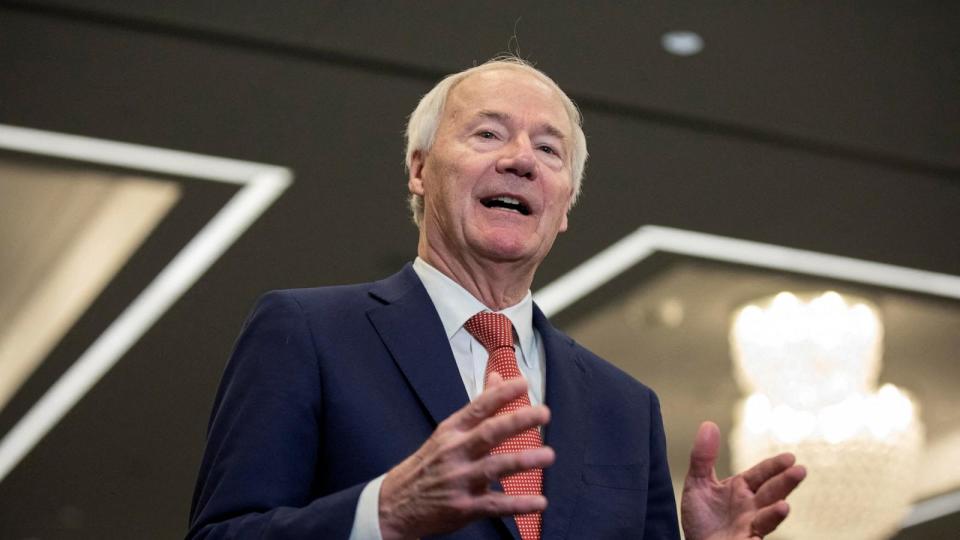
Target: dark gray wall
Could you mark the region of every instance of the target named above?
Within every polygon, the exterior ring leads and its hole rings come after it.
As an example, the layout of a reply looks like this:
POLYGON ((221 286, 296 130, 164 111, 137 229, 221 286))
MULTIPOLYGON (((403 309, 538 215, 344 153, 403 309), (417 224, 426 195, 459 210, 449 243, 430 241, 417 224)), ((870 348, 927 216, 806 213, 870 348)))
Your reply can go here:
MULTIPOLYGON (((548 282, 598 250, 645 223, 667 225, 960 275, 960 31, 960 9, 953 2, 794 3, 615 3, 495 2, 476 6, 423 3, 323 2, 166 2, 97 0, 0 3, 0 123, 30 127, 283 165, 295 171, 295 184, 159 322, 0 486, 0 535, 4 538, 171 538, 183 533, 211 401, 221 369, 243 317, 258 294, 272 288, 342 283, 383 277, 414 256, 416 232, 406 217, 401 135, 406 114, 438 77, 504 51, 516 31, 521 54, 534 60, 572 94, 584 111, 591 156, 583 200, 538 276, 539 285, 548 282), (704 52, 688 59, 668 55, 658 46, 661 33, 676 28, 698 30, 708 43, 704 52)), ((2 414, 0 430, 6 431, 180 245, 232 192, 184 180, 185 199, 2 414)), ((934 538, 918 530, 902 538, 934 538)))

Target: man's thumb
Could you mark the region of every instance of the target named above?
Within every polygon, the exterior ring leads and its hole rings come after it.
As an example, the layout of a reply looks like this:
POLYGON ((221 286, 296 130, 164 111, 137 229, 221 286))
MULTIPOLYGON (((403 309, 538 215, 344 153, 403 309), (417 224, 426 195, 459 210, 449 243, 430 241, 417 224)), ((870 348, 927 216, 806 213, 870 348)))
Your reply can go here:
POLYGON ((717 425, 709 421, 705 421, 699 427, 691 453, 688 477, 710 479, 715 477, 714 468, 719 453, 720 441, 720 431, 717 425))

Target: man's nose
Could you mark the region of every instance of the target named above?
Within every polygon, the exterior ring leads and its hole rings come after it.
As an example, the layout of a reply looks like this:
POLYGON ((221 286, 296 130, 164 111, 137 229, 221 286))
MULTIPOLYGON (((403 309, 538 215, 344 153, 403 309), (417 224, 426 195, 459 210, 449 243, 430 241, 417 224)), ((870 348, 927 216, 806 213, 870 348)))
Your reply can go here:
POLYGON ((518 137, 505 147, 503 152, 497 162, 497 171, 502 174, 511 174, 531 180, 536 179, 538 172, 538 166, 535 158, 534 151, 531 141, 525 137, 518 137))

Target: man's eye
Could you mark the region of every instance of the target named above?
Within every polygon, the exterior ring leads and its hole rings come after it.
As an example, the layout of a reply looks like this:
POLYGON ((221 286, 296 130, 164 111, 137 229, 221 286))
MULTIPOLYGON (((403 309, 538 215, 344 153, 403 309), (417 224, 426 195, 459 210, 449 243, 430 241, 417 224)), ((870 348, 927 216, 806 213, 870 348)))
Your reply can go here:
POLYGON ((542 145, 538 148, 542 151, 549 154, 557 155, 557 152, 553 147, 545 145, 542 145))
POLYGON ((478 136, 485 139, 495 139, 497 135, 490 131, 485 130, 477 133, 478 136))

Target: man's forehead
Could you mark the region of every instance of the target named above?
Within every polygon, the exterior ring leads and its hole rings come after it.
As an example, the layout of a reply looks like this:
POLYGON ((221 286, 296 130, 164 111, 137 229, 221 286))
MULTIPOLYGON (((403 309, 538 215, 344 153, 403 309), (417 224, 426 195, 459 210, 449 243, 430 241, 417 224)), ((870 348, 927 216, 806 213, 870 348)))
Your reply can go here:
POLYGON ((497 102, 515 103, 513 97, 522 93, 526 102, 536 104, 545 117, 549 119, 553 131, 563 138, 569 138, 567 134, 571 129, 571 120, 564 104, 558 92, 554 87, 533 74, 521 68, 503 67, 469 75, 452 88, 448 96, 444 113, 450 120, 459 119, 465 116, 509 117, 510 113, 501 107, 495 106, 497 102))

